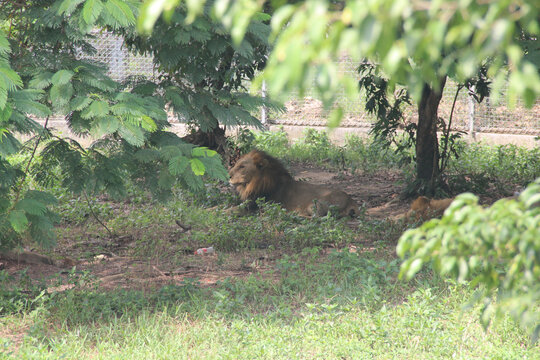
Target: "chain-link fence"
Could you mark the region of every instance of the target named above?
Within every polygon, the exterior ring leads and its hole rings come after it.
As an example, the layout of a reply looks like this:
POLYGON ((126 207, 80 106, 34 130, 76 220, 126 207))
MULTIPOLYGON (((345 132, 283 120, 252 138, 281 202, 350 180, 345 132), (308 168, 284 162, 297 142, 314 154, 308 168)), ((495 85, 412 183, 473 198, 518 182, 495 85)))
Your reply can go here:
POLYGON ((94 32, 94 38, 90 42, 95 48, 97 52, 89 58, 106 64, 109 69, 109 75, 113 80, 121 81, 130 76, 137 76, 154 77, 156 73, 151 57, 138 55, 128 52, 123 43, 123 38, 107 32, 94 32))
MULTIPOLYGON (((482 103, 478 103, 468 94, 467 89, 461 89, 457 98, 452 119, 452 129, 472 133, 477 132, 530 135, 540 136, 540 100, 530 109, 525 108, 519 100, 515 108, 510 108, 506 103, 506 95, 503 91, 499 104, 495 104, 487 97, 482 103)), ((308 95, 302 99, 294 97, 285 103, 286 111, 282 114, 276 114, 268 119, 268 123, 284 125, 309 126, 323 126, 327 124, 328 112, 322 107, 322 102, 314 98, 308 90, 308 95)), ((345 111, 341 126, 355 128, 369 128, 376 119, 365 111, 363 100, 352 101, 343 94, 338 101, 345 111)), ((448 122, 457 88, 457 84, 451 81, 447 81, 439 109, 439 117, 448 122)), ((341 70, 353 77, 357 77, 357 64, 344 57, 339 64, 341 70)), ((416 108, 411 106, 406 109, 405 114, 407 121, 415 121, 417 117, 416 108)))
MULTIPOLYGON (((478 105, 464 88, 458 96, 453 115, 452 129, 470 132, 490 132, 510 134, 523 134, 540 136, 540 99, 532 109, 525 109, 520 101, 514 109, 509 108, 505 103, 504 93, 500 103, 495 105, 488 98, 478 105)), ((157 75, 151 58, 133 54, 127 51, 123 44, 122 38, 106 32, 97 32, 92 44, 98 51, 90 58, 105 63, 109 68, 109 75, 116 80, 122 80, 131 75, 152 77, 157 75)), ((300 99, 293 96, 285 105, 286 112, 278 114, 269 114, 266 122, 274 124, 305 126, 325 126, 327 121, 328 112, 324 110, 321 102, 313 97, 308 90, 306 98, 300 99)), ((363 100, 353 101, 347 98, 343 91, 343 96, 338 96, 340 103, 345 111, 341 126, 353 128, 369 128, 376 119, 364 110, 363 100)), ((448 121, 457 86, 454 82, 447 82, 439 110, 439 116, 448 121)), ((339 64, 341 71, 352 76, 357 76, 357 64, 344 57, 339 64)), ((406 112, 407 120, 415 121, 416 116, 415 107, 409 107, 406 112)))

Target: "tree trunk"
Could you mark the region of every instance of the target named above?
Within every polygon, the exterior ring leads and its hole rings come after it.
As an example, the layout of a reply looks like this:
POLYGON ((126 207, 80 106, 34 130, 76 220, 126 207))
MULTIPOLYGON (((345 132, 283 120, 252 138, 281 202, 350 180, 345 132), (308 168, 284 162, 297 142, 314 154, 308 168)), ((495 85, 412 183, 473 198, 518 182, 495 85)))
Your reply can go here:
POLYGON ((418 123, 416 143, 416 159, 417 179, 426 184, 433 184, 433 180, 439 175, 439 169, 438 165, 439 157, 437 132, 438 114, 438 109, 447 77, 443 77, 440 81, 440 90, 436 90, 429 85, 425 83, 422 93, 421 99, 418 106, 418 123))

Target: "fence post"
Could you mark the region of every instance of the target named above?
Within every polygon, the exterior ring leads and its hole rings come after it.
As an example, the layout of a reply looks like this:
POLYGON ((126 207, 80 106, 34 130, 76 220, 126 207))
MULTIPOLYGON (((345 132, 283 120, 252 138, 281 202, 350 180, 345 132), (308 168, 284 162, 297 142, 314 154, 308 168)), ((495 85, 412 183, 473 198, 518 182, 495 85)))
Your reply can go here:
MULTIPOLYGON (((265 105, 264 104, 261 108, 261 122, 265 127, 267 124, 267 109, 265 105)), ((261 90, 261 96, 264 100, 266 97, 266 82, 267 81, 263 80, 261 90)))
MULTIPOLYGON (((468 99, 468 103, 469 131, 469 137, 471 140, 475 140, 475 123, 474 125, 475 117, 475 101, 473 96, 469 93, 468 99)), ((474 87, 470 90, 473 91, 475 90, 474 87)))

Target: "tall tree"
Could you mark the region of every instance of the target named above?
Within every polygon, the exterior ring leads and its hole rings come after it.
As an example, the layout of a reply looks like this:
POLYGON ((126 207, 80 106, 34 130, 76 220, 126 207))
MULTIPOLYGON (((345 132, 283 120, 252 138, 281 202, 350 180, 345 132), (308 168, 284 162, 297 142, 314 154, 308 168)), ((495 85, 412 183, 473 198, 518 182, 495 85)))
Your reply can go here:
MULTIPOLYGON (((355 0, 339 2, 324 0, 308 0, 295 2, 271 1, 274 10, 271 22, 275 43, 266 68, 256 84, 265 78, 271 95, 280 96, 298 88, 301 93, 315 84, 317 93, 328 107, 333 104, 340 89, 346 88, 348 96, 357 96, 356 82, 345 74, 339 72, 335 60, 345 53, 360 62, 365 59, 377 64, 388 81, 387 91, 392 91, 397 84, 405 86, 418 106, 417 153, 417 179, 430 184, 438 174, 437 112, 443 89, 449 76, 463 85, 485 67, 492 82, 493 97, 496 101, 504 84, 508 82, 508 100, 512 106, 520 95, 526 106, 532 106, 540 94, 540 81, 538 55, 538 38, 540 34, 539 9, 535 0, 504 1, 500 0, 487 2, 442 0, 436 1, 373 0, 369 1, 355 0), (524 47, 523 34, 530 40, 524 47)), ((214 13, 230 30, 236 42, 240 42, 250 19, 259 9, 262 3, 248 0, 232 2, 225 0, 216 0, 214 13)), ((146 0, 144 10, 139 20, 139 28, 149 30, 161 11, 173 8, 181 0, 146 0)), ((187 1, 188 19, 193 19, 200 13, 205 0, 187 1)), ((337 125, 342 109, 338 108, 331 114, 330 125, 337 125)))

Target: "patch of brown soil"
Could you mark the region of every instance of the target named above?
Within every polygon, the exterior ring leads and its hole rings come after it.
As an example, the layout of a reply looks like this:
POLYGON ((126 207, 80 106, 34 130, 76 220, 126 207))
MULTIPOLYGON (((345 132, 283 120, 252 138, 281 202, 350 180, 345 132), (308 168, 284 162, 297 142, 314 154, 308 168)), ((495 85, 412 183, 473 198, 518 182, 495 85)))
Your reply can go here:
MULTIPOLYGON (((167 284, 179 284, 188 279, 197 279, 202 286, 212 286, 228 277, 245 278, 252 274, 261 273, 272 268, 264 256, 251 259, 245 259, 246 253, 241 257, 228 259, 227 264, 219 265, 217 255, 182 255, 183 265, 161 262, 136 260, 129 257, 115 257, 107 258, 91 263, 82 264, 80 269, 88 269, 99 281, 99 285, 105 289, 123 288, 150 289, 163 286, 167 284), (240 264, 248 261, 253 260, 249 266, 240 264)), ((253 254, 248 257, 252 258, 253 254)))
POLYGON ((317 184, 334 185, 342 189, 353 197, 358 204, 366 207, 366 215, 371 218, 384 219, 405 212, 409 209, 409 202, 401 199, 399 195, 402 190, 402 186, 397 183, 402 179, 396 171, 383 171, 373 174, 353 174, 346 172, 339 173, 304 164, 295 164, 289 168, 296 178, 317 184))

